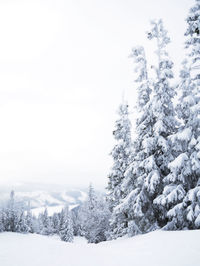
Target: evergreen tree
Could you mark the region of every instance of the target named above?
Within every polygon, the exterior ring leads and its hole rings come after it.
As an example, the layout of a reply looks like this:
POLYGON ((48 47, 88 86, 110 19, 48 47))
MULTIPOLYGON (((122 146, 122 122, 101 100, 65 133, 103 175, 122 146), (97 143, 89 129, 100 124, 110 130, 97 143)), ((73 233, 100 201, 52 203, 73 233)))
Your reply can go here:
POLYGON ((79 218, 81 216, 79 215, 80 209, 80 205, 76 207, 71 210, 72 220, 73 224, 73 228, 74 236, 80 236, 81 234, 81 222, 79 218))
POLYGON ((28 224, 27 226, 24 212, 24 209, 19 209, 17 215, 16 214, 17 219, 15 220, 17 220, 16 224, 15 231, 21 233, 28 233, 29 229, 28 224))
POLYGON ((6 220, 7 220, 6 225, 6 231, 8 231, 15 232, 16 226, 15 222, 16 222, 15 204, 14 195, 14 191, 11 191, 10 195, 10 199, 8 203, 8 205, 6 211, 6 217, 7 215, 6 220))
POLYGON ((4 216, 3 209, 0 209, 0 232, 1 232, 5 231, 4 222, 4 216))
POLYGON ((30 210, 30 207, 28 207, 27 213, 25 218, 27 227, 28 227, 28 231, 29 233, 33 233, 36 232, 36 228, 35 226, 34 219, 30 210))
POLYGON ((169 173, 168 163, 173 160, 172 147, 169 138, 176 130, 177 123, 173 106, 172 99, 175 95, 174 88, 170 85, 169 80, 173 78, 173 74, 172 70, 173 64, 169 58, 165 48, 170 41, 167 35, 167 31, 164 29, 162 20, 151 22, 152 27, 150 32, 147 33, 150 40, 155 39, 157 46, 156 54, 158 59, 158 66, 154 67, 156 74, 156 78, 150 84, 147 72, 147 66, 143 48, 139 48, 133 49, 133 56, 137 65, 136 69, 139 75, 136 81, 140 82, 138 89, 138 104, 139 116, 136 125, 136 138, 134 142, 133 160, 127 169, 123 182, 122 187, 129 192, 125 199, 115 208, 114 212, 122 222, 125 216, 127 223, 122 226, 128 229, 121 232, 133 235, 140 232, 144 233, 163 226, 166 222, 165 211, 162 206, 158 205, 155 199, 162 193, 164 186, 164 179, 169 173), (152 87, 152 95, 150 95, 152 87))
POLYGON ((60 221, 59 217, 57 213, 54 213, 52 217, 52 221, 53 233, 58 234, 59 232, 60 225, 60 221))
POLYGON ((113 132, 114 137, 117 142, 112 151, 111 154, 113 158, 114 163, 111 172, 108 177, 109 178, 108 187, 108 199, 110 206, 111 210, 116 206, 118 205, 120 199, 124 197, 121 187, 122 180, 124 179, 124 174, 130 162, 130 158, 132 150, 131 141, 131 123, 129 119, 129 114, 128 107, 127 103, 123 102, 119 107, 118 113, 120 117, 116 122, 115 125, 115 129, 113 132))
MULTIPOLYGON (((119 205, 121 200, 127 195, 122 188, 122 183, 125 176, 125 173, 129 164, 130 164, 132 152, 131 131, 131 123, 129 117, 128 104, 124 102, 119 106, 118 113, 120 117, 115 124, 115 129, 113 132, 114 137, 117 142, 113 149, 111 153, 114 163, 111 171, 108 177, 109 179, 108 185, 107 190, 108 188, 108 194, 107 198, 111 212, 113 212, 114 208, 119 205)), ((113 213, 111 220, 111 232, 112 230, 115 235, 117 230, 121 231, 121 219, 119 221, 117 216, 113 213)))
POLYGON ((73 227, 71 213, 70 214, 69 209, 67 205, 63 210, 62 215, 63 213, 63 218, 61 228, 59 233, 60 235, 61 240, 67 242, 73 242, 74 235, 73 234, 73 227))
POLYGON ((88 206, 88 209, 92 211, 93 210, 96 208, 97 201, 97 197, 93 187, 91 183, 90 183, 88 191, 88 198, 87 202, 88 206))
POLYGON ((199 118, 200 108, 200 72, 199 74, 200 68, 200 0, 196 0, 194 6, 190 9, 189 14, 187 18, 187 24, 188 26, 185 35, 187 39, 186 42, 186 49, 189 53, 188 54, 190 66, 190 73, 192 80, 191 84, 192 90, 193 95, 195 99, 195 104, 190 109, 191 112, 193 112, 193 118, 190 122, 192 123, 192 133, 193 139, 197 141, 189 144, 194 147, 192 152, 190 152, 190 159, 192 167, 192 175, 190 189, 185 199, 185 203, 187 207, 186 211, 186 215, 188 223, 188 227, 191 229, 200 229, 200 122, 199 118))
POLYGON ((52 234, 52 228, 50 218, 48 215, 48 212, 46 207, 44 213, 39 216, 40 222, 40 233, 44 235, 48 235, 52 234))
POLYGON ((173 77, 173 63, 169 58, 166 48, 171 39, 167 36, 167 32, 164 28, 162 20, 157 21, 153 21, 151 30, 148 34, 148 38, 151 40, 155 39, 157 46, 156 54, 158 59, 158 66, 154 67, 156 74, 156 79, 153 83, 153 95, 151 101, 151 112, 152 134, 147 140, 145 144, 147 148, 147 153, 149 157, 143 161, 146 175, 144 184, 149 200, 149 204, 152 209, 151 220, 158 224, 159 228, 166 224, 166 212, 161 205, 157 204, 157 199, 162 193, 165 185, 164 183, 164 179, 169 173, 169 169, 168 165, 173 159, 172 144, 171 146, 170 136, 176 132, 178 126, 173 105, 172 100, 175 95, 174 87, 170 85, 170 81, 173 77))
POLYGON ((27 228, 26 219, 25 221, 24 203, 22 202, 16 202, 15 198, 15 194, 14 191, 11 191, 10 195, 10 199, 8 201, 6 205, 1 211, 1 215, 0 219, 2 222, 3 230, 6 231, 17 232, 21 232, 25 233, 28 232, 27 228))
POLYGON ((187 19, 188 27, 185 34, 187 38, 186 43, 187 59, 183 63, 183 68, 180 75, 181 79, 181 82, 179 87, 181 94, 177 108, 177 114, 182 123, 177 133, 172 136, 173 150, 175 157, 174 161, 169 164, 170 173, 165 179, 166 185, 162 195, 157 199, 157 203, 163 205, 167 210, 167 216, 169 220, 164 228, 172 230, 187 228, 195 229, 196 228, 200 228, 200 201, 199 197, 200 193, 199 179, 200 173, 200 122, 199 118, 200 108, 200 95, 199 91, 200 79, 199 71, 200 65, 200 37, 199 33, 200 27, 200 1, 197 0, 195 6, 191 8, 187 19))
POLYGON ((80 222, 80 235, 83 236, 85 236, 89 241, 89 233, 90 233, 88 229, 89 224, 91 221, 91 217, 96 210, 97 204, 97 198, 93 187, 91 183, 89 186, 87 199, 82 205, 79 210, 79 215, 78 215, 80 222))
POLYGON ((8 209, 4 207, 2 209, 2 222, 4 230, 2 231, 8 231, 9 226, 8 223, 9 225, 8 216, 8 209))
POLYGON ((107 202, 105 201, 103 197, 97 196, 92 186, 93 185, 89 185, 88 198, 84 204, 80 207, 79 211, 79 215, 78 215, 80 223, 80 232, 82 236, 85 236, 89 243, 98 243, 107 239, 107 235, 109 230, 109 224, 110 212, 108 208, 107 202))
POLYGON ((143 146, 145 141, 152 133, 152 128, 150 116, 150 106, 149 101, 151 92, 147 69, 147 63, 144 48, 142 47, 134 47, 132 51, 131 57, 134 59, 136 76, 137 76, 135 81, 138 85, 137 90, 138 94, 137 105, 137 110, 138 116, 136 122, 136 131, 135 129, 136 136, 133 145, 133 153, 131 157, 132 161, 127 168, 124 176, 126 177, 122 180, 122 184, 121 186, 123 191, 126 196, 125 199, 120 202, 114 209, 113 214, 114 220, 116 220, 115 227, 113 231, 113 237, 118 237, 128 233, 129 235, 133 235, 141 232, 142 228, 142 223, 140 218, 142 214, 142 207, 144 210, 145 200, 146 202, 145 192, 142 186, 144 185, 144 170, 141 166, 142 162, 148 156, 143 146), (139 223, 141 228, 139 230, 139 223))

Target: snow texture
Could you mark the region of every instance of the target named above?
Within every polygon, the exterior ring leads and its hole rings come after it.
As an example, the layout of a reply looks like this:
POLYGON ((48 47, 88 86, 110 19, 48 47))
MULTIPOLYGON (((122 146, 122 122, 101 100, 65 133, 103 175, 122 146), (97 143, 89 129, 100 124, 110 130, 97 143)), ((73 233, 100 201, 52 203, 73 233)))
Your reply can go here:
POLYGON ((57 265, 64 266, 131 266, 184 266, 199 266, 200 256, 199 242, 200 234, 200 230, 194 230, 192 231, 179 231, 175 232, 159 231, 137 236, 132 238, 122 238, 118 240, 109 241, 98 244, 87 244, 82 238, 76 238, 74 243, 67 243, 50 237, 33 234, 28 235, 15 233, 0 233, 0 265, 5 266, 53 266, 57 265))

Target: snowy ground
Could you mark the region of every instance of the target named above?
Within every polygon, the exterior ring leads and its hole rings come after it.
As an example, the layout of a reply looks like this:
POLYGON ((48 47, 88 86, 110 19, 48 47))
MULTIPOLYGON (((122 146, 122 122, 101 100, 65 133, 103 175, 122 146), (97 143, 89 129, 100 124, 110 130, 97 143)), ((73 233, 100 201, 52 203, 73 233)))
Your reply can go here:
POLYGON ((84 239, 76 238, 73 244, 63 242, 54 238, 37 235, 26 235, 15 233, 0 233, 0 265, 3 266, 85 266, 200 266, 200 247, 199 243, 200 237, 200 230, 195 231, 183 231, 171 232, 159 231, 131 238, 125 238, 113 241, 104 242, 97 245, 93 244, 87 244, 84 239))

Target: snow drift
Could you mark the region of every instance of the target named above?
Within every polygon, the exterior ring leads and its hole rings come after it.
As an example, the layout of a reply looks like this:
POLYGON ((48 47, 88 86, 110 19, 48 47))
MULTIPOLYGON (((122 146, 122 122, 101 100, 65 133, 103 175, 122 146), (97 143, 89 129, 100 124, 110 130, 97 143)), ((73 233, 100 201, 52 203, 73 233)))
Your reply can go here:
POLYGON ((76 238, 74 243, 68 243, 49 237, 34 234, 0 233, 0 266, 57 266, 200 266, 200 249, 199 244, 200 234, 200 230, 193 231, 176 231, 172 232, 166 231, 158 231, 143 235, 139 235, 132 238, 123 238, 116 240, 104 242, 97 244, 87 244, 84 239, 76 238))

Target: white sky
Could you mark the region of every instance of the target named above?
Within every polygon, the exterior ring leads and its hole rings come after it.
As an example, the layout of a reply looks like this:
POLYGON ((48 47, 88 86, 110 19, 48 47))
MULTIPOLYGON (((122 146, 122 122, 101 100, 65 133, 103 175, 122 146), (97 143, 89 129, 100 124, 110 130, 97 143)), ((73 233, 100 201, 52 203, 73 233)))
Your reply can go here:
POLYGON ((112 164, 112 160, 108 155, 114 144, 112 132, 116 115, 116 110, 121 100, 123 89, 130 103, 134 103, 135 96, 133 67, 133 63, 128 57, 134 45, 146 45, 149 60, 151 61, 151 49, 155 47, 146 39, 145 33, 149 28, 149 19, 162 18, 173 42, 169 48, 171 57, 175 61, 177 70, 184 54, 183 49, 185 25, 184 20, 194 1, 190 0, 56 0, 27 1, 12 0, 0 0, 0 7, 0 173, 1 182, 28 181, 87 185, 91 181, 96 185, 105 185, 107 181, 107 175, 112 164))

